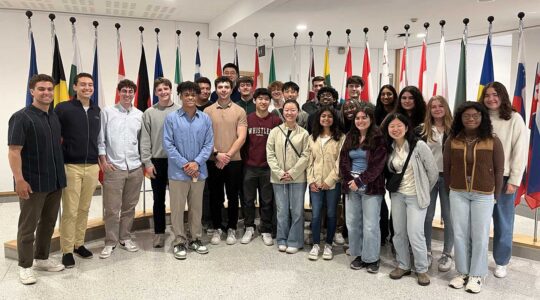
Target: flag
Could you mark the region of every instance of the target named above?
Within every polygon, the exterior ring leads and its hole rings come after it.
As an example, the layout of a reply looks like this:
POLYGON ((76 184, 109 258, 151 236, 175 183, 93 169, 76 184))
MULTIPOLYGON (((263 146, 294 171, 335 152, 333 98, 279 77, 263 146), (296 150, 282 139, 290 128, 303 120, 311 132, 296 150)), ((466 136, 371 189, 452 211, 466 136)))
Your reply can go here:
POLYGON ((253 90, 254 90, 257 88, 259 76, 260 74, 259 65, 258 48, 256 43, 255 50, 255 64, 254 62, 255 68, 254 66, 253 90))
POLYGON ((196 80, 201 77, 200 69, 201 65, 201 62, 199 52, 199 47, 197 42, 196 56, 195 61, 195 69, 194 80, 196 80))
POLYGON ((340 103, 344 104, 343 103, 350 98, 347 88, 346 83, 348 78, 352 76, 352 52, 351 50, 349 38, 348 37, 347 46, 347 53, 345 65, 344 69, 344 73, 342 86, 340 103))
MULTIPOLYGON (((445 43, 445 38, 442 34, 440 45, 440 53, 436 71, 435 76, 435 80, 433 90, 433 96, 437 95, 441 95, 446 99, 448 99, 448 88, 447 75, 446 66, 445 43)), ((425 100, 428 101, 427 97, 425 100)))
POLYGON ((297 66, 297 50, 296 45, 297 41, 297 37, 294 38, 293 49, 293 54, 291 63, 291 71, 289 80, 294 82, 298 82, 297 66))
POLYGON ((371 72, 370 53, 369 44, 366 39, 366 42, 364 52, 363 66, 362 77, 364 81, 364 86, 362 91, 360 97, 362 101, 367 102, 374 101, 373 92, 372 77, 371 72))
POLYGON ((239 65, 238 56, 238 52, 235 33, 234 34, 234 54, 233 63, 238 67, 236 68, 240 69, 239 65))
POLYGON ((484 88, 487 84, 494 81, 494 74, 493 63, 491 43, 491 31, 487 39, 487 43, 485 51, 484 58, 479 86, 477 100, 480 100, 481 95, 484 88))
POLYGON ((533 209, 540 207, 540 168, 538 167, 540 164, 540 110, 539 106, 540 84, 540 63, 537 63, 533 96, 531 104, 531 112, 529 122, 529 128, 531 128, 528 161, 528 165, 526 173, 526 190, 525 199, 530 208, 533 209))
POLYGON ((329 61, 329 51, 328 42, 325 51, 324 64, 324 68, 323 75, 325 79, 325 85, 327 86, 331 86, 330 70, 329 61))
POLYGON ((407 44, 405 41, 402 51, 401 60, 400 79, 399 85, 399 89, 398 93, 405 87, 408 85, 407 74, 407 66, 406 62, 407 54, 407 44))
POLYGON ((420 91, 421 91, 424 98, 425 101, 429 95, 428 91, 427 76, 427 69, 426 54, 427 48, 426 44, 426 40, 425 37, 422 43, 421 54, 420 70, 419 72, 418 87, 420 91))
POLYGON ((270 68, 269 75, 269 84, 275 81, 276 81, 275 63, 274 54, 274 50, 272 47, 271 54, 270 68))
POLYGON ((76 34, 76 29, 74 23, 72 23, 72 34, 73 54, 73 58, 70 70, 70 74, 68 86, 69 92, 70 97, 75 97, 76 93, 73 89, 74 80, 76 75, 83 71, 81 59, 80 50, 76 34))
POLYGON ((465 31, 461 43, 460 57, 458 71, 457 85, 453 112, 457 111, 458 107, 462 104, 467 100, 467 95, 466 88, 467 84, 466 67, 466 30, 465 31))
MULTIPOLYGON (((118 75, 117 77, 119 82, 125 78, 125 69, 124 65, 123 54, 122 45, 120 39, 120 35, 118 31, 117 32, 117 39, 118 59, 118 75)), ((115 103, 119 103, 120 97, 119 93, 117 89, 115 89, 115 103)))
POLYGON ((386 36, 385 37, 385 38, 383 46, 382 67, 381 84, 381 86, 385 85, 390 84, 389 68, 388 63, 389 65, 388 54, 388 48, 386 36))
MULTIPOLYGON (((524 100, 526 96, 526 90, 525 92, 526 84, 525 59, 524 52, 524 39, 522 25, 520 20, 520 26, 519 31, 517 69, 516 78, 516 82, 512 105, 515 110, 519 113, 526 123, 525 110, 525 104, 524 100)), ((527 174, 524 175, 522 181, 518 189, 514 203, 515 205, 519 204, 521 200, 521 196, 525 193, 526 185, 526 180, 527 174)), ((528 122, 531 124, 531 121, 528 122)))
POLYGON ((94 92, 90 99, 93 104, 101 107, 105 107, 105 102, 104 98, 103 87, 101 80, 100 72, 100 68, 98 56, 98 42, 97 27, 95 30, 94 57, 92 74, 94 85, 94 92))
POLYGON ((216 67, 216 76, 218 77, 222 76, 222 72, 221 59, 220 47, 218 46, 217 58, 216 67))
MULTIPOLYGON (((175 67, 175 78, 174 76, 175 89, 176 91, 177 86, 183 81, 181 69, 181 60, 180 43, 180 39, 178 35, 177 40, 176 54, 175 67)), ((179 99, 177 94, 175 92, 174 94, 176 99, 178 103, 180 99, 179 99)))
POLYGON ((312 37, 310 37, 310 64, 308 72, 308 92, 307 99, 314 99, 316 96, 312 90, 312 79, 315 77, 314 54, 312 43, 312 37))
MULTIPOLYGON (((163 73, 163 69, 160 54, 159 46, 159 42, 158 41, 156 52, 155 62, 154 73, 154 80, 155 80, 164 76, 163 73)), ((153 98, 153 104, 157 103, 159 99, 158 98, 154 93, 153 98)))
POLYGON ((134 106, 140 110, 144 112, 148 108, 150 107, 150 91, 148 75, 147 64, 145 54, 144 45, 141 45, 141 55, 137 81, 137 90, 135 96, 134 106))
POLYGON ((61 102, 69 100, 69 95, 67 87, 65 74, 61 57, 58 40, 55 32, 54 35, 54 46, 53 59, 52 76, 54 83, 54 107, 61 102))
POLYGON ((26 101, 26 106, 28 106, 32 104, 33 100, 33 98, 30 92, 30 90, 28 86, 30 80, 34 75, 38 74, 35 45, 33 35, 30 24, 29 26, 29 30, 30 50, 30 58, 29 69, 27 86, 26 101))

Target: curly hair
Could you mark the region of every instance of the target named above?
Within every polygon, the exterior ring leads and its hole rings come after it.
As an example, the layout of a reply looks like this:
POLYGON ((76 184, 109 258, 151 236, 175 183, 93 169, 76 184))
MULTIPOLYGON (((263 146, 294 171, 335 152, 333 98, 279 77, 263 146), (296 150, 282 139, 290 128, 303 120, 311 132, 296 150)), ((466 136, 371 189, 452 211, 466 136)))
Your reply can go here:
POLYGON ((499 118, 506 120, 510 120, 512 113, 514 110, 511 102, 506 87, 501 83, 496 81, 490 83, 485 86, 481 94, 479 101, 481 103, 485 106, 486 105, 484 101, 488 88, 493 88, 497 94, 501 103, 499 110, 499 118))
POLYGON ((399 113, 394 112, 387 115, 381 126, 383 134, 385 138, 387 145, 388 152, 391 153, 393 150, 392 143, 393 145, 394 139, 389 135, 388 130, 389 124, 396 119, 406 125, 407 129, 405 134, 405 138, 411 147, 413 145, 418 141, 418 136, 415 134, 414 129, 409 118, 405 114, 399 113))
POLYGON ((343 129, 344 127, 344 133, 345 131, 346 133, 349 128, 353 127, 352 124, 354 120, 348 120, 345 115, 344 108, 349 105, 350 105, 354 106, 355 114, 356 116, 356 113, 360 107, 360 103, 358 101, 350 100, 346 102, 342 105, 341 106, 339 112, 339 116, 342 126, 343 129))
POLYGON ((314 141, 323 133, 324 129, 320 122, 321 115, 325 112, 330 112, 334 121, 330 127, 331 137, 338 142, 342 134, 340 129, 338 116, 335 110, 330 106, 324 106, 316 112, 313 124, 312 131, 312 137, 314 141))
POLYGON ((375 108, 372 103, 362 102, 359 107, 355 114, 355 120, 358 114, 362 112, 370 119, 370 125, 368 129, 363 143, 360 145, 360 138, 361 136, 360 131, 357 127, 353 125, 350 130, 347 134, 345 142, 343 147, 348 150, 355 149, 360 147, 364 150, 374 150, 377 146, 376 141, 375 143, 376 138, 382 135, 378 127, 375 122, 374 114, 375 108))
POLYGON ((451 137, 456 137, 460 135, 464 130, 464 124, 463 126, 462 116, 465 111, 469 109, 473 109, 481 113, 481 122, 477 130, 477 134, 480 139, 491 139, 493 136, 493 129, 488 111, 484 105, 479 102, 473 101, 467 101, 460 106, 455 113, 451 131, 451 137))
POLYGON ((395 108, 396 101, 397 103, 398 96, 397 92, 393 86, 389 84, 385 85, 383 85, 380 89, 376 102, 375 111, 375 116, 376 124, 379 125, 381 124, 388 113, 384 107, 384 105, 381 100, 381 95, 384 89, 388 89, 393 95, 393 101, 392 106, 393 104, 395 108))
POLYGON ((409 117, 413 127, 414 128, 421 124, 424 120, 426 111, 426 105, 421 92, 417 87, 413 86, 408 86, 402 89, 397 100, 394 112, 403 114, 409 117), (408 112, 402 107, 401 103, 401 99, 405 92, 409 93, 413 96, 414 102, 414 107, 412 111, 410 117, 408 112))

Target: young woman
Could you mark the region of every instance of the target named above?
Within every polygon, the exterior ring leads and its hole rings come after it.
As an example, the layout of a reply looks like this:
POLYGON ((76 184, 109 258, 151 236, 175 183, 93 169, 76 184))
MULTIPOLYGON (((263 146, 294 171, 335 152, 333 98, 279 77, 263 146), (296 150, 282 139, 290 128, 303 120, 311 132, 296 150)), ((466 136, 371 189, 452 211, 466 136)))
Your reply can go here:
POLYGON ((384 193, 385 193, 383 172, 387 154, 384 137, 375 123, 374 106, 368 103, 361 103, 359 110, 355 113, 354 125, 347 135, 340 156, 340 173, 343 178, 342 190, 349 195, 346 201, 346 220, 349 236, 350 255, 355 257, 350 266, 354 271, 365 267, 369 273, 377 273, 379 269, 379 259, 381 234, 379 224, 380 211, 384 193))
POLYGON ((397 98, 398 100, 398 95, 394 87, 388 84, 381 87, 376 101, 375 114, 375 122, 377 126, 381 125, 385 117, 395 109, 396 103, 397 98))
POLYGON ((436 208, 437 196, 439 196, 441 204, 441 212, 444 225, 444 246, 442 254, 438 262, 438 270, 442 272, 449 271, 452 265, 452 258, 451 254, 454 242, 451 217, 450 212, 449 193, 444 182, 443 169, 443 146, 450 131, 452 124, 452 118, 450 109, 448 103, 444 97, 440 96, 434 96, 428 101, 425 121, 418 129, 419 135, 427 144, 431 150, 436 162, 439 173, 438 181, 431 191, 430 198, 431 200, 427 212, 424 227, 424 231, 428 254, 428 265, 431 265, 432 257, 431 238, 432 240, 432 225, 436 208))
POLYGON ((383 124, 383 131, 387 139, 389 155, 387 165, 389 177, 394 176, 402 176, 395 191, 391 191, 391 204, 394 232, 393 243, 396 249, 398 265, 390 274, 391 279, 399 279, 411 273, 411 263, 409 249, 409 244, 411 245, 414 258, 415 270, 418 276, 417 283, 423 286, 431 284, 427 273, 428 267, 426 243, 424 233, 424 222, 427 210, 430 203, 430 191, 437 181, 438 177, 438 170, 430 149, 424 141, 418 140, 408 118, 401 113, 392 113, 387 116, 383 124), (406 165, 409 154, 411 158, 406 165))
POLYGON ((351 101, 347 101, 341 106, 339 114, 341 130, 345 134, 349 132, 349 131, 353 125, 355 116, 355 112, 358 111, 360 104, 358 101, 350 100, 351 101))
POLYGON ((407 86, 400 91, 399 97, 399 101, 396 102, 395 112, 403 114, 409 118, 413 129, 420 125, 425 120, 426 105, 423 97, 421 91, 417 87, 413 86, 407 86))
POLYGON ((444 171, 445 181, 450 189, 450 202, 455 244, 455 265, 459 274, 450 281, 449 285, 454 288, 465 288, 468 292, 477 293, 481 291, 482 277, 486 276, 488 271, 488 248, 491 217, 495 199, 500 200, 499 196, 503 185, 504 158, 503 147, 499 138, 494 135, 488 112, 481 103, 469 101, 460 106, 455 115, 450 136, 445 143, 444 150, 444 171))
POLYGON ((528 136, 524 122, 520 115, 513 110, 508 93, 504 85, 498 82, 494 82, 488 84, 483 90, 479 101, 488 109, 494 132, 501 141, 504 151, 504 179, 501 197, 494 206, 493 213, 494 232, 493 243, 493 254, 496 265, 494 275, 499 278, 507 277, 507 265, 511 257, 513 234, 513 229, 515 210, 514 201, 518 187, 521 183, 527 160, 527 138, 528 136))
POLYGON ((271 182, 273 187, 277 211, 277 237, 278 251, 293 254, 304 246, 304 219, 303 215, 304 197, 306 186, 306 172, 309 156, 309 136, 306 130, 299 126, 296 121, 300 108, 297 102, 293 100, 286 100, 283 106, 284 123, 272 129, 269 135, 266 147, 267 159, 271 172, 271 182))
POLYGON ((313 239, 313 247, 308 256, 309 260, 318 260, 320 250, 321 212, 326 201, 327 223, 327 231, 324 249, 322 257, 326 260, 333 259, 332 244, 336 230, 337 216, 336 212, 341 190, 338 168, 336 164, 344 137, 340 130, 337 115, 334 109, 326 105, 316 113, 313 125, 313 132, 309 140, 310 152, 309 161, 307 169, 307 180, 309 187, 312 209, 312 214, 311 227, 313 239))

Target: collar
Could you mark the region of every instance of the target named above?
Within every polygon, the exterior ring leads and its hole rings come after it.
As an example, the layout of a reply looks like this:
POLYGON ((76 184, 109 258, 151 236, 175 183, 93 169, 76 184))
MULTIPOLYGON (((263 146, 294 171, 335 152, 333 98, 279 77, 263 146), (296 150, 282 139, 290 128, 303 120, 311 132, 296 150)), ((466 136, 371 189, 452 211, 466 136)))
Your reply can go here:
POLYGON ((30 105, 26 108, 28 109, 35 113, 39 115, 43 115, 47 116, 49 115, 48 112, 46 112, 38 108, 33 105, 30 105))
POLYGON ((126 109, 120 104, 116 104, 115 107, 118 110, 123 113, 130 113, 132 111, 133 107, 133 105, 130 106, 130 108, 126 109))
POLYGON ((223 109, 230 108, 233 102, 231 99, 225 106, 222 106, 217 100, 216 103, 218 109, 223 109))
MULTIPOLYGON (((83 107, 82 103, 79 99, 75 98, 71 100, 73 104, 74 104, 78 106, 83 107)), ((92 101, 90 99, 89 103, 89 107, 92 108, 94 106, 92 101)))
MULTIPOLYGON (((181 108, 177 110, 178 113, 180 117, 182 117, 188 114, 187 113, 183 108, 181 108)), ((197 108, 195 111, 195 113, 194 117, 197 116, 195 117, 200 117, 200 112, 197 108)), ((219 108, 219 105, 218 106, 219 108)))

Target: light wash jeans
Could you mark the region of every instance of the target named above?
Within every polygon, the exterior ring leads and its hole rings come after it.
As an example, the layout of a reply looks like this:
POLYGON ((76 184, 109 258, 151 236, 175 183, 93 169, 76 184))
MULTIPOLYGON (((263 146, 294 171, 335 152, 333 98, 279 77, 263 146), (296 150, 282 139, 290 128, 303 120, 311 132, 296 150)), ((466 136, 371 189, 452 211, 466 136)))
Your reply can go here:
POLYGON ((289 247, 303 248, 304 242, 304 197, 307 183, 272 184, 276 203, 277 213, 277 230, 276 239, 278 245, 285 245, 289 247))
POLYGON ((450 191, 450 198, 452 218, 454 222, 455 258, 455 263, 457 271, 462 274, 472 276, 485 276, 488 272, 488 249, 490 226, 494 203, 494 196, 470 192, 462 192, 450 191))
POLYGON ((381 204, 383 197, 382 195, 366 195, 362 192, 356 192, 350 191, 349 196, 345 202, 346 210, 346 222, 348 233, 350 254, 352 257, 361 256, 364 263, 372 263, 378 261, 380 256, 381 234, 379 225, 381 204))
POLYGON ((499 198, 495 204, 493 210, 494 237, 493 238, 493 253, 494 259, 497 265, 506 265, 509 263, 512 253, 513 232, 515 211, 514 198, 515 200, 516 193, 510 194, 505 194, 508 177, 504 176, 503 189, 499 198))
POLYGON ((431 251, 432 229, 435 212, 436 208, 437 196, 439 196, 441 207, 441 212, 444 225, 444 242, 443 253, 449 255, 451 254, 454 243, 454 236, 450 208, 449 197, 449 193, 445 185, 444 178, 441 173, 437 182, 430 193, 430 204, 427 211, 424 227, 425 239, 426 237, 427 252, 431 251))
POLYGON ((416 273, 424 273, 428 271, 427 248, 424 233, 424 224, 427 208, 421 209, 418 204, 417 196, 408 196, 398 192, 391 193, 391 204, 393 223, 395 233, 393 239, 395 249, 397 255, 398 267, 404 270, 411 270, 409 246, 409 242, 413 252, 416 273))

